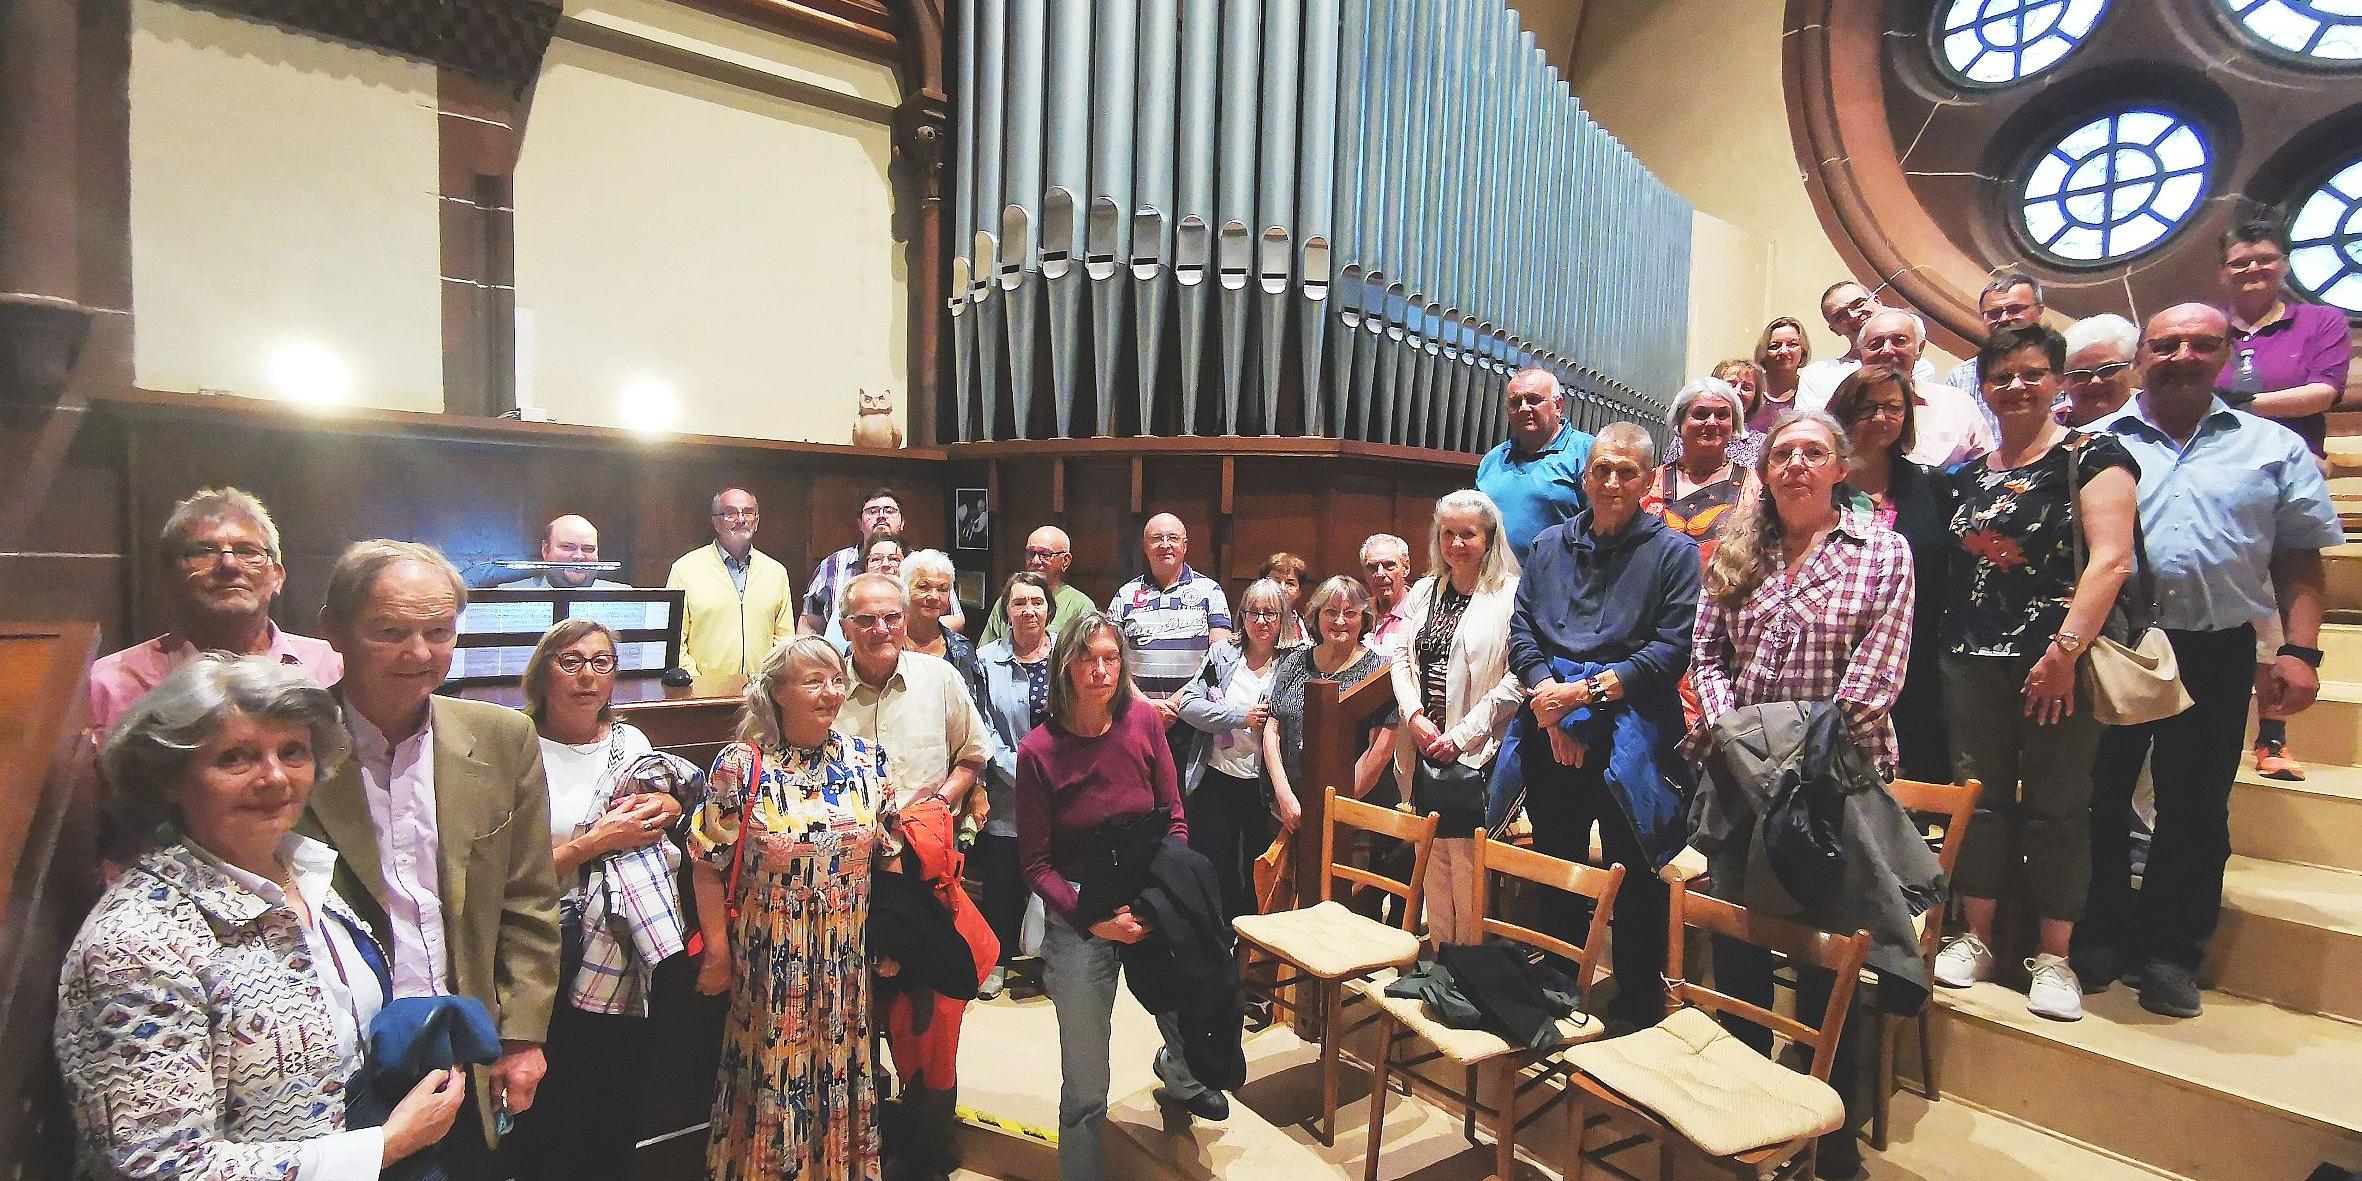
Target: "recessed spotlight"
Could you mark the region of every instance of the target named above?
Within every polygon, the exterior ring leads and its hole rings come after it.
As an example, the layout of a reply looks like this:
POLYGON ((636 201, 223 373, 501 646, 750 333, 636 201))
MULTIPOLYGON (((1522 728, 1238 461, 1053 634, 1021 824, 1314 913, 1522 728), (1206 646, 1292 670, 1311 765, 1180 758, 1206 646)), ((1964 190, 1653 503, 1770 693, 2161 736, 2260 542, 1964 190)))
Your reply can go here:
POLYGON ((676 388, 668 381, 654 376, 642 376, 626 382, 618 393, 617 404, 619 419, 625 428, 636 432, 654 434, 669 430, 678 417, 679 408, 676 388))
POLYGON ((349 367, 341 356, 317 342, 298 340, 281 343, 272 353, 267 364, 267 376, 275 396, 283 400, 316 407, 341 405, 349 401, 352 393, 352 375, 349 367))

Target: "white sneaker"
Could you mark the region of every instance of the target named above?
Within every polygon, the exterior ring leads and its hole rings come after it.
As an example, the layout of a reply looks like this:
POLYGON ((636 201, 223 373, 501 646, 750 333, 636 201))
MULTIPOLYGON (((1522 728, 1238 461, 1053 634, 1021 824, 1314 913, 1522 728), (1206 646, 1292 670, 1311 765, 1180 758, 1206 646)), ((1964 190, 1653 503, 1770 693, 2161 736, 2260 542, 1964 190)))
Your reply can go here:
POLYGON ((2040 954, 2024 962, 2032 978, 2028 993, 2028 1009, 2035 1015, 2058 1021, 2077 1021, 2083 1016, 2080 985, 2066 957, 2047 954, 2040 954))
POLYGON ((1004 992, 1007 974, 1005 967, 995 966, 977 988, 976 999, 983 1000, 990 1000, 998 998, 1004 992))
POLYGON ((1936 957, 1933 974, 1937 984, 1952 988, 1967 988, 1989 978, 1995 959, 1988 947, 1972 934, 1963 934, 1947 939, 1936 957))

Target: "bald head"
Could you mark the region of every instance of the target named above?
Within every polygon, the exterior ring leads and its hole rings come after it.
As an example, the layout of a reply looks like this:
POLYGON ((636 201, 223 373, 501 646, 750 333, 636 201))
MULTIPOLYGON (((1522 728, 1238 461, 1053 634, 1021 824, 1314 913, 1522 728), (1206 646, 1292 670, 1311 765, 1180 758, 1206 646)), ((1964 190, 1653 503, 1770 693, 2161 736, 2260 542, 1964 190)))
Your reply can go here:
POLYGON ((1537 453, 1558 434, 1563 420, 1563 409, 1560 384, 1556 376, 1546 369, 1528 368, 1514 373, 1507 384, 1505 395, 1507 423, 1512 449, 1522 453, 1537 453))
POLYGON ((1178 517, 1169 513, 1157 513, 1144 524, 1142 544, 1150 572, 1159 585, 1168 586, 1177 578, 1186 560, 1188 549, 1188 535, 1185 527, 1178 517))
POLYGON ((1054 526, 1042 526, 1028 535, 1025 552, 1025 569, 1044 576, 1054 592, 1061 585, 1072 560, 1070 538, 1063 530, 1054 526))
MULTIPOLYGON (((569 514, 555 518, 548 524, 540 549, 541 560, 548 562, 590 562, 599 560, 598 534, 591 523, 582 516, 569 514)), ((594 572, 575 570, 553 570, 546 573, 548 583, 554 587, 576 588, 589 586, 597 577, 594 572)))
POLYGON ((2144 329, 2140 363, 2143 386, 2154 401, 2185 406, 2193 413, 2208 402, 2229 351, 2229 325, 2225 313, 2206 304, 2186 303, 2165 309, 2151 318, 2144 329))

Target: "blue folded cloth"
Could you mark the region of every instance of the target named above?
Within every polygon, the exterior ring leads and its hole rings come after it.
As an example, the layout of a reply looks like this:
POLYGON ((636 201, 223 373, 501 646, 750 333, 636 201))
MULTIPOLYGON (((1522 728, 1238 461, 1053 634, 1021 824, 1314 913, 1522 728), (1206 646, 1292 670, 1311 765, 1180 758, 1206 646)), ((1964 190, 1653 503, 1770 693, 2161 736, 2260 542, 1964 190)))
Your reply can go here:
MULTIPOLYGON (((350 1130, 383 1126, 397 1104, 432 1070, 489 1064, 498 1059, 501 1049, 497 1027, 486 1007, 475 998, 463 996, 397 998, 384 1006, 372 1021, 368 1031, 363 1064, 353 1086, 347 1088, 346 1125, 350 1130)), ((380 1175, 402 1181, 438 1181, 446 1175, 438 1153, 432 1149, 404 1159, 380 1175)))
MULTIPOLYGON (((1603 777, 1654 862, 1650 869, 1660 869, 1679 852, 1686 840, 1685 806, 1694 782, 1690 766, 1678 756, 1676 745, 1685 732, 1677 696, 1661 693, 1628 698, 1598 707, 1586 706, 1571 710, 1558 724, 1582 742, 1590 758, 1605 758, 1603 777)), ((1507 822, 1531 777, 1524 774, 1525 759, 1552 759, 1550 748, 1530 709, 1522 710, 1505 739, 1492 786, 1488 822, 1496 827, 1507 822)), ((1561 683, 1573 683, 1607 670, 1608 665, 1552 657, 1551 676, 1561 683)))

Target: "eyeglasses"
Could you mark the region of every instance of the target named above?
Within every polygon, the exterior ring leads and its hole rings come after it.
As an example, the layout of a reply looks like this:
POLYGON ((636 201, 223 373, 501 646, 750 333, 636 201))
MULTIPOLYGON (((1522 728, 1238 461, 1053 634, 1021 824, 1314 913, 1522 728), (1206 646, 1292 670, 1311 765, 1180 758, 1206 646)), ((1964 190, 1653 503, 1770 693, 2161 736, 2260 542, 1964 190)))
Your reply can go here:
POLYGON ((275 557, 270 549, 249 543, 241 543, 225 547, 211 543, 199 543, 188 546, 181 554, 181 562, 190 568, 201 569, 215 565, 226 554, 239 566, 249 569, 265 568, 275 557))
POLYGON ((2197 335, 2181 335, 2152 338, 2144 342, 2144 347, 2152 354, 2159 357, 2171 357, 2186 347, 2195 353, 2203 354, 2218 352, 2228 345, 2227 337, 2220 335, 2201 334, 2197 335))
POLYGON ((2102 364, 2091 368, 2066 370, 2062 375, 2067 382, 2081 384, 2112 379, 2131 367, 2130 362, 2120 362, 2102 364))
POLYGON ((1250 609, 1245 612, 1246 619, 1255 622, 1268 622, 1280 620, 1283 616, 1283 612, 1277 610, 1263 609, 1250 609))
POLYGON ((742 510, 726 510, 712 514, 715 519, 727 521, 753 521, 759 519, 759 509, 746 509, 742 510))
POLYGON ((1144 540, 1151 545, 1160 545, 1171 544, 1175 545, 1186 544, 1187 540, 1186 535, 1178 534, 1163 533, 1150 535, 1144 540))
POLYGON ((823 676, 808 677, 799 683, 800 688, 808 692, 836 691, 841 692, 849 688, 849 681, 842 674, 831 674, 823 676))
POLYGON ((2007 373, 1993 373, 1985 379, 1996 388, 2008 388, 2014 386, 2034 387, 2051 378, 2054 371, 2046 368, 2030 368, 2007 373))
POLYGON ((1900 404, 1865 404, 1857 409, 1851 416, 1851 421, 1858 424, 1877 418, 1884 418, 1900 421, 1907 416, 1907 408, 1900 404))
POLYGON ((847 627, 858 630, 891 629, 903 625, 905 618, 904 613, 898 611, 881 614, 860 614, 845 616, 842 621, 847 627))
POLYGON ((612 654, 601 654, 587 657, 574 653, 566 653, 553 658, 552 663, 563 673, 574 676, 587 668, 595 674, 603 675, 614 672, 618 666, 618 659, 612 654))
POLYGON ((1780 445, 1769 453, 1770 465, 1777 467, 1799 462, 1808 467, 1820 467, 1834 460, 1835 452, 1829 448, 1815 444, 1780 445))
POLYGON ((1048 560, 1060 556, 1066 556, 1070 551, 1061 549, 1056 550, 1038 547, 1027 547, 1023 553, 1026 558, 1032 560, 1048 560))

